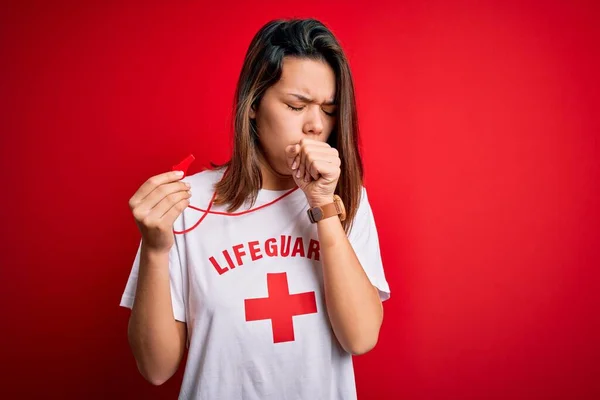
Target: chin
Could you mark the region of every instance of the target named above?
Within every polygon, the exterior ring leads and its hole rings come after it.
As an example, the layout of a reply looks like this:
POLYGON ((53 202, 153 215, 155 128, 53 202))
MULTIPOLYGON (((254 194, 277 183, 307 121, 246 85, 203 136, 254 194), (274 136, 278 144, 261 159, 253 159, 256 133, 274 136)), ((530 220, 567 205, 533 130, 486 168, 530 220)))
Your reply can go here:
POLYGON ((286 160, 279 160, 275 162, 271 161, 268 161, 268 167, 271 171, 273 173, 279 178, 288 178, 292 177, 292 172, 287 166, 286 160))
POLYGON ((292 171, 287 168, 287 165, 284 169, 278 167, 276 170, 277 174, 278 174, 282 177, 286 177, 287 178, 292 177, 292 171))

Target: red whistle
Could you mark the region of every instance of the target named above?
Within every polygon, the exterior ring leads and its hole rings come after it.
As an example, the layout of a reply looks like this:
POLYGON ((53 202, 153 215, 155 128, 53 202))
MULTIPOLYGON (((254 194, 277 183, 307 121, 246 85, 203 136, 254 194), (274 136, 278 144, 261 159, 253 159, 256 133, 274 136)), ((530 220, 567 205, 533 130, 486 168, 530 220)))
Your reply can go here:
POLYGON ((172 171, 183 171, 184 173, 182 179, 186 176, 188 168, 195 159, 195 157, 191 154, 188 156, 178 164, 172 167, 172 171))

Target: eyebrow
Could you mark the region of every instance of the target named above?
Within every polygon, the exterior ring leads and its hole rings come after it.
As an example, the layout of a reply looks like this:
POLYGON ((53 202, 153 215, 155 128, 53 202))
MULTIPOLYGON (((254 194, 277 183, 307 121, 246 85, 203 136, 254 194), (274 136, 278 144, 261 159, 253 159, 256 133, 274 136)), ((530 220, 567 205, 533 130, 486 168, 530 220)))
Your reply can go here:
MULTIPOLYGON (((302 101, 309 103, 313 103, 315 102, 314 100, 300 94, 292 93, 287 93, 287 94, 295 97, 302 101)), ((323 105, 336 105, 334 99, 332 99, 324 102, 323 105)))

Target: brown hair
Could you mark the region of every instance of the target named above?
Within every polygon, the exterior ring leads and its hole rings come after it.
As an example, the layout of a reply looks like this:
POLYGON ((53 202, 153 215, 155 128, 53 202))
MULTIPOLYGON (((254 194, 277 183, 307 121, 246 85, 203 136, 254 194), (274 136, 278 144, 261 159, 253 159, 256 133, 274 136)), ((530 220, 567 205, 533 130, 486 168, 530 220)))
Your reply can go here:
POLYGON ((236 211, 248 198, 254 204, 262 182, 259 160, 261 149, 257 138, 255 121, 250 118, 250 110, 259 104, 266 90, 281 78, 283 58, 287 56, 327 62, 335 72, 336 86, 337 122, 328 139, 328 144, 338 150, 341 161, 341 173, 335 192, 341 197, 346 209, 347 217, 343 224, 344 228, 348 233, 356 214, 361 195, 363 179, 363 168, 358 145, 358 124, 353 80, 347 59, 339 43, 330 30, 320 22, 314 19, 293 19, 291 20, 273 20, 264 25, 253 38, 247 52, 237 85, 234 101, 233 129, 234 133, 233 153, 230 161, 222 165, 211 164, 217 168, 227 168, 227 172, 215 186, 216 195, 215 204, 229 204, 228 212, 236 211))

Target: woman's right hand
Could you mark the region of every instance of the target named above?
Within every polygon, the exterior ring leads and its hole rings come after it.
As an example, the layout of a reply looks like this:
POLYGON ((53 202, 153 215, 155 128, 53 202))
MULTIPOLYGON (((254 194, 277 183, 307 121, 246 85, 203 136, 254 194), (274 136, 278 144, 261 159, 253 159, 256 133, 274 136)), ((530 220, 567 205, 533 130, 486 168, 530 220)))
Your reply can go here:
POLYGON ((139 188, 129 201, 129 205, 142 236, 142 242, 148 250, 158 253, 168 253, 174 243, 173 225, 175 221, 188 205, 191 195, 189 184, 180 181, 182 174, 172 171, 151 177, 144 183, 139 188))

